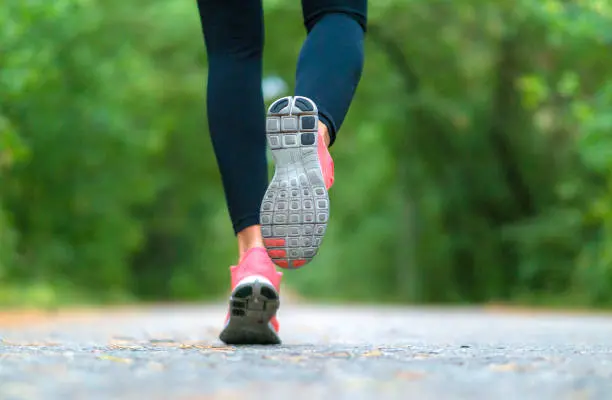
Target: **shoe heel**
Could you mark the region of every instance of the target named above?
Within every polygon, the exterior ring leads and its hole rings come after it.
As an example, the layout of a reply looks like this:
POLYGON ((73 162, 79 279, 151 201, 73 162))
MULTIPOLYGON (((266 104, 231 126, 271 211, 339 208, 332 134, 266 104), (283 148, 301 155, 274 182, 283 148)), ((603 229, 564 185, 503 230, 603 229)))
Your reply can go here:
POLYGON ((263 277, 251 276, 238 284, 230 297, 230 317, 226 326, 220 335, 220 339, 227 344, 280 344, 281 342, 270 321, 276 314, 280 304, 278 293, 270 281, 263 277))

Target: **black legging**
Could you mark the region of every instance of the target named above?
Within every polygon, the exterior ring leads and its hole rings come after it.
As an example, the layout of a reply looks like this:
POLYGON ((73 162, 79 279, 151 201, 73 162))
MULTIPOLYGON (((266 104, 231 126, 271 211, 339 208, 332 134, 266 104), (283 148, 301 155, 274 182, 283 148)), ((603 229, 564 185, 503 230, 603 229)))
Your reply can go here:
MULTIPOLYGON (((209 67, 207 97, 207 111, 212 141, 223 182, 227 204, 235 233, 259 223, 259 207, 268 183, 265 134, 265 108, 262 90, 262 57, 264 42, 263 12, 261 0, 197 0, 207 49, 209 67)), ((295 95, 310 97, 318 106, 321 121, 328 127, 332 144, 350 105, 363 68, 363 41, 367 18, 367 0, 302 0, 304 22, 308 33, 298 60, 295 95)))

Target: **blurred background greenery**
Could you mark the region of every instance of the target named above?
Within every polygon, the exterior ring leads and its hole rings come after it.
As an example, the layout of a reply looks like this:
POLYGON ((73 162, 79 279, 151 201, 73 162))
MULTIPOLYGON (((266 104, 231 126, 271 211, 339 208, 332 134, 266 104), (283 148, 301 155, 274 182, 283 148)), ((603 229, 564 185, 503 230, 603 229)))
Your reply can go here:
MULTIPOLYGON (((370 20, 365 71, 357 96, 333 150, 337 174, 332 196, 332 217, 325 243, 316 261, 300 271, 285 272, 285 282, 302 295, 328 301, 459 303, 490 302, 600 306, 612 305, 612 3, 608 0, 514 0, 510 1, 374 0, 370 2, 370 20)), ((227 294, 230 263, 235 261, 236 247, 207 130, 205 110, 206 58, 195 1, 7 0, 0 11, 0 304, 7 306, 102 302, 204 300, 227 294)), ((296 58, 305 35, 298 1, 266 0, 265 91, 269 98, 291 94, 296 58)))

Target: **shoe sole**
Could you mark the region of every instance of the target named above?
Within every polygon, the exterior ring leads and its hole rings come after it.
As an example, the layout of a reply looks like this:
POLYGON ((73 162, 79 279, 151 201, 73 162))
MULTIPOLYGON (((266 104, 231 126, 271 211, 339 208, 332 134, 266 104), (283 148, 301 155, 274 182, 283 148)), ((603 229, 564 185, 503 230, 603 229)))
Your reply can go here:
POLYGON ((282 98, 274 102, 268 110, 266 129, 267 140, 275 162, 275 173, 262 201, 261 212, 261 230, 268 253, 276 265, 283 268, 298 268, 310 262, 317 253, 326 230, 330 208, 328 192, 325 186, 318 155, 318 113, 316 105, 308 98, 297 96, 282 98))
POLYGON ((278 293, 270 281, 263 277, 253 276, 241 281, 235 288, 230 296, 229 319, 220 335, 220 340, 226 344, 237 345, 269 345, 282 344, 270 321, 275 316, 280 305, 278 293))

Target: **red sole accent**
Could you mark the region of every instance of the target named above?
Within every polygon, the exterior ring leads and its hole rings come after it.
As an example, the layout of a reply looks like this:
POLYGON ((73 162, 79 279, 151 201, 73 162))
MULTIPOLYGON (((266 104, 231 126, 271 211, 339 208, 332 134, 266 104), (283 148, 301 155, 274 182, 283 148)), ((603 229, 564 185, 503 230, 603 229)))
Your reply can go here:
MULTIPOLYGON (((273 262, 278 266, 284 268, 298 268, 306 264, 308 260, 297 259, 299 260, 293 260, 293 261, 285 259, 273 258, 271 257, 273 262)), ((276 252, 285 254, 285 250, 273 250, 269 252, 272 257, 272 254, 277 254, 276 252)))
POLYGON ((273 250, 269 250, 268 253, 271 258, 285 258, 286 256, 286 251, 284 250, 279 249, 275 249, 273 250))
POLYGON ((288 262, 287 260, 280 260, 277 259, 273 260, 273 262, 280 267, 284 268, 288 268, 289 267, 288 262))
POLYGON ((284 247, 285 245, 285 239, 273 238, 269 239, 264 239, 264 245, 267 247, 284 247))

